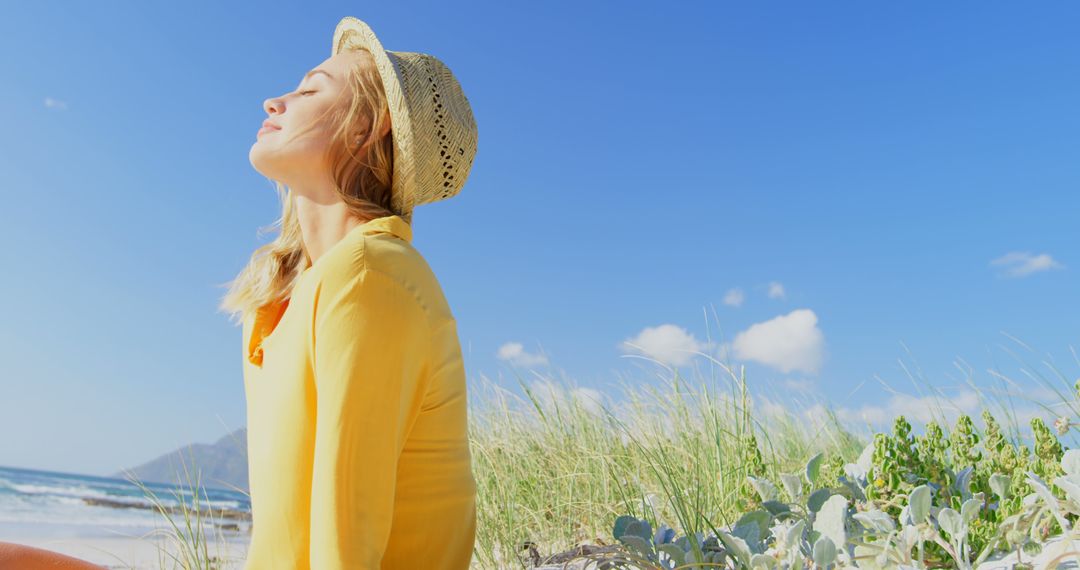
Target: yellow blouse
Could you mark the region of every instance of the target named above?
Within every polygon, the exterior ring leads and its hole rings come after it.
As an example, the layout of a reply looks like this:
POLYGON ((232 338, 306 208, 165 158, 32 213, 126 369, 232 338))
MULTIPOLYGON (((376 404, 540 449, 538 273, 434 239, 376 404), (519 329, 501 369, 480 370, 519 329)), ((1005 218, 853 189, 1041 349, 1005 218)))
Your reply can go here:
POLYGON ((303 271, 288 300, 266 305, 244 317, 243 336, 250 497, 252 505, 252 533, 244 570, 340 570, 398 569, 463 570, 470 566, 476 527, 476 491, 467 432, 466 382, 455 318, 431 269, 411 242, 411 226, 397 215, 374 219, 355 227, 303 271))

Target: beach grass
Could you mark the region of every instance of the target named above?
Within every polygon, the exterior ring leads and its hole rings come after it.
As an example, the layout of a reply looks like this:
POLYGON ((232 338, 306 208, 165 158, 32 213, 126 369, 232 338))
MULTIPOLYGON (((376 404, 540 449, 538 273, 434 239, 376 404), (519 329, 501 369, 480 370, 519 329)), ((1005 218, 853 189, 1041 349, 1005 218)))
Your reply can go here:
POLYGON ((792 415, 774 415, 766 418, 752 408, 744 373, 717 362, 723 381, 686 381, 678 370, 656 362, 663 372, 660 385, 623 386, 624 403, 610 407, 565 382, 538 375, 532 386, 518 377, 524 398, 491 383, 486 384, 492 397, 472 415, 474 464, 479 490, 479 529, 474 560, 478 568, 526 568, 533 552, 546 556, 582 544, 613 544, 612 525, 618 516, 628 514, 654 522, 665 521, 682 534, 708 531, 710 525, 729 526, 745 509, 746 475, 772 475, 796 469, 818 450, 853 461, 866 443, 844 429, 833 415, 828 422, 808 430, 792 415))
MULTIPOLYGON (((874 429, 869 423, 861 434, 845 426, 833 409, 807 394, 797 406, 768 406, 764 398, 751 396, 744 369, 701 354, 707 370, 695 366, 689 379, 680 370, 646 358, 656 380, 620 384, 621 401, 614 402, 565 380, 530 370, 527 377, 515 375, 520 394, 482 376, 471 386, 469 427, 478 497, 478 526, 472 568, 528 568, 540 558, 584 544, 616 544, 611 527, 618 516, 631 515, 652 522, 654 528, 663 521, 683 536, 730 526, 749 506, 753 491, 747 485, 747 475, 777 480, 779 475, 801 470, 809 457, 823 452, 827 470, 855 461, 862 449, 872 440, 874 429)), ((1005 436, 1014 442, 1024 437, 1017 403, 1025 400, 1051 417, 1077 417, 1078 407, 1073 381, 1048 359, 1029 349, 1015 351, 1021 375, 1060 395, 1061 403, 1045 404, 1028 397, 1010 376, 996 369, 989 372, 997 387, 979 387, 970 373, 964 382, 978 395, 981 407, 995 412, 1005 436), (1042 361, 1034 365, 1026 360, 1034 357, 1042 361)), ((242 561, 230 561, 210 552, 211 541, 224 541, 224 536, 207 537, 203 531, 201 508, 183 509, 179 522, 163 508, 158 509, 169 524, 164 532, 175 545, 174 554, 163 555, 161 568, 210 569, 239 567, 242 561)), ((927 383, 916 366, 902 364, 910 380, 927 405, 926 413, 944 426, 960 412, 949 396, 927 383)), ((191 497, 200 497, 198 476, 187 481, 191 497)))
MULTIPOLYGON (((611 534, 616 517, 627 514, 650 521, 654 530, 662 521, 684 536, 730 526, 748 509, 753 492, 747 482, 747 475, 778 481, 780 473, 800 472, 810 457, 823 452, 826 466, 835 472, 855 460, 877 431, 869 422, 859 432, 846 427, 833 408, 807 393, 793 405, 765 407, 763 398, 751 399, 744 368, 700 354, 706 370, 695 367, 689 380, 677 369, 652 360, 658 381, 619 386, 623 402, 609 405, 563 380, 531 372, 532 378, 516 377, 524 397, 485 380, 482 402, 471 408, 472 449, 479 492, 479 527, 473 565, 478 568, 528 568, 531 554, 550 555, 584 544, 618 544, 611 534)), ((963 384, 978 396, 979 408, 990 410, 1000 421, 1003 434, 1013 443, 1030 437, 1023 425, 1024 404, 1051 417, 1077 418, 1078 408, 1073 379, 1061 371, 1052 359, 1009 337, 1015 344, 1003 347, 1018 365, 1016 374, 1038 384, 1061 400, 1048 404, 1029 397, 1023 387, 999 367, 988 371, 992 386, 977 386, 974 371, 960 360, 956 366, 966 372, 963 384)), ((964 407, 928 382, 917 365, 901 360, 901 367, 917 392, 928 419, 948 428, 964 407)), ((883 382, 888 393, 905 395, 883 382)))
MULTIPOLYGON (((210 501, 202 484, 201 475, 193 453, 186 460, 181 452, 179 456, 185 482, 172 488, 172 496, 178 507, 169 508, 155 492, 130 473, 126 475, 127 480, 138 486, 165 524, 146 534, 141 538, 161 538, 153 542, 157 548, 159 570, 225 570, 242 567, 244 560, 232 558, 226 545, 227 539, 210 505, 210 501), (207 527, 214 529, 213 533, 207 534, 207 527)), ((235 489, 239 492, 246 494, 243 490, 235 489)))

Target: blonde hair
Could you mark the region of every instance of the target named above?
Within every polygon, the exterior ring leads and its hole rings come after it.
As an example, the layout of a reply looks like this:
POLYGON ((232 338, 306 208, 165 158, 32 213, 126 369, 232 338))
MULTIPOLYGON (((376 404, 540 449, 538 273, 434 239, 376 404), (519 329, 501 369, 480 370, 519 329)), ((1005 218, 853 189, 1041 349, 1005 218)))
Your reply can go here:
MULTIPOLYGON (((393 161, 392 131, 379 140, 374 140, 390 120, 387 98, 371 54, 363 47, 351 49, 362 53, 367 62, 359 61, 348 69, 346 80, 351 97, 347 105, 330 106, 330 122, 338 126, 331 136, 327 155, 338 195, 354 216, 363 221, 395 214, 411 224, 411 212, 393 212, 391 208, 393 161), (355 149, 364 144, 364 157, 358 157, 352 150, 356 141, 355 149)), ((273 181, 282 207, 282 216, 270 226, 262 228, 256 234, 261 235, 274 226, 281 228, 274 240, 256 249, 248 262, 235 279, 225 284, 228 288, 218 309, 229 314, 234 323, 240 323, 250 311, 254 311, 268 303, 290 298, 294 282, 306 265, 307 257, 302 246, 302 236, 291 189, 277 181, 273 181)))

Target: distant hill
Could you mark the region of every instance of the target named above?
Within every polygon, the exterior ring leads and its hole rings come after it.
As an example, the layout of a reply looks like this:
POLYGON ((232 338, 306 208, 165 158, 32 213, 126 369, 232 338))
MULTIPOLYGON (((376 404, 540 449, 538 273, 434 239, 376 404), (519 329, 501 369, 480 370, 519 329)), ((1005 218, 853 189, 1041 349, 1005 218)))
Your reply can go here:
MULTIPOLYGON (((234 490, 238 488, 248 493, 248 476, 246 428, 241 428, 224 436, 212 444, 191 444, 130 469, 139 480, 145 482, 156 482, 187 487, 189 485, 184 468, 186 464, 193 485, 196 480, 193 466, 197 467, 201 474, 199 480, 203 486, 234 490)), ((122 470, 110 476, 126 480, 125 474, 122 470)))

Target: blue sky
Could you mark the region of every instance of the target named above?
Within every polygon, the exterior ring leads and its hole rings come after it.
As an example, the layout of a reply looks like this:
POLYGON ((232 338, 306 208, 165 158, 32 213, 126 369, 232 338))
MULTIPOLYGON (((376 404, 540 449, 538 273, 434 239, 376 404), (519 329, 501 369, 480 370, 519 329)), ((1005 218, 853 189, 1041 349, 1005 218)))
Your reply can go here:
POLYGON ((472 103, 479 130, 478 155, 460 196, 416 210, 413 241, 437 273, 457 317, 471 388, 483 377, 517 391, 516 377, 565 376, 581 387, 618 398, 616 382, 650 382, 661 368, 637 357, 627 340, 691 373, 709 363, 679 350, 700 349, 745 363, 750 388, 774 386, 777 397, 818 398, 855 419, 925 409, 921 399, 891 399, 882 382, 918 396, 900 361, 977 412, 955 362, 967 362, 978 385, 994 385, 993 368, 1044 395, 1016 359, 1045 372, 1044 360, 1055 362, 1068 379, 1080 376, 1071 348, 1079 339, 1077 188, 1080 181, 1080 39, 1074 31, 1079 9, 1069 4, 959 3, 486 3, 447 7, 441 3, 139 3, 94 5, 24 2, 0 20, 0 60, 7 137, 0 138, 1 217, 4 317, 0 323, 1 465, 102 474, 137 464, 189 442, 209 442, 244 424, 240 331, 215 309, 220 296, 279 213, 273 188, 247 161, 268 97, 286 92, 328 56, 334 25, 345 14, 367 20, 388 50, 431 52, 451 67, 472 103))

